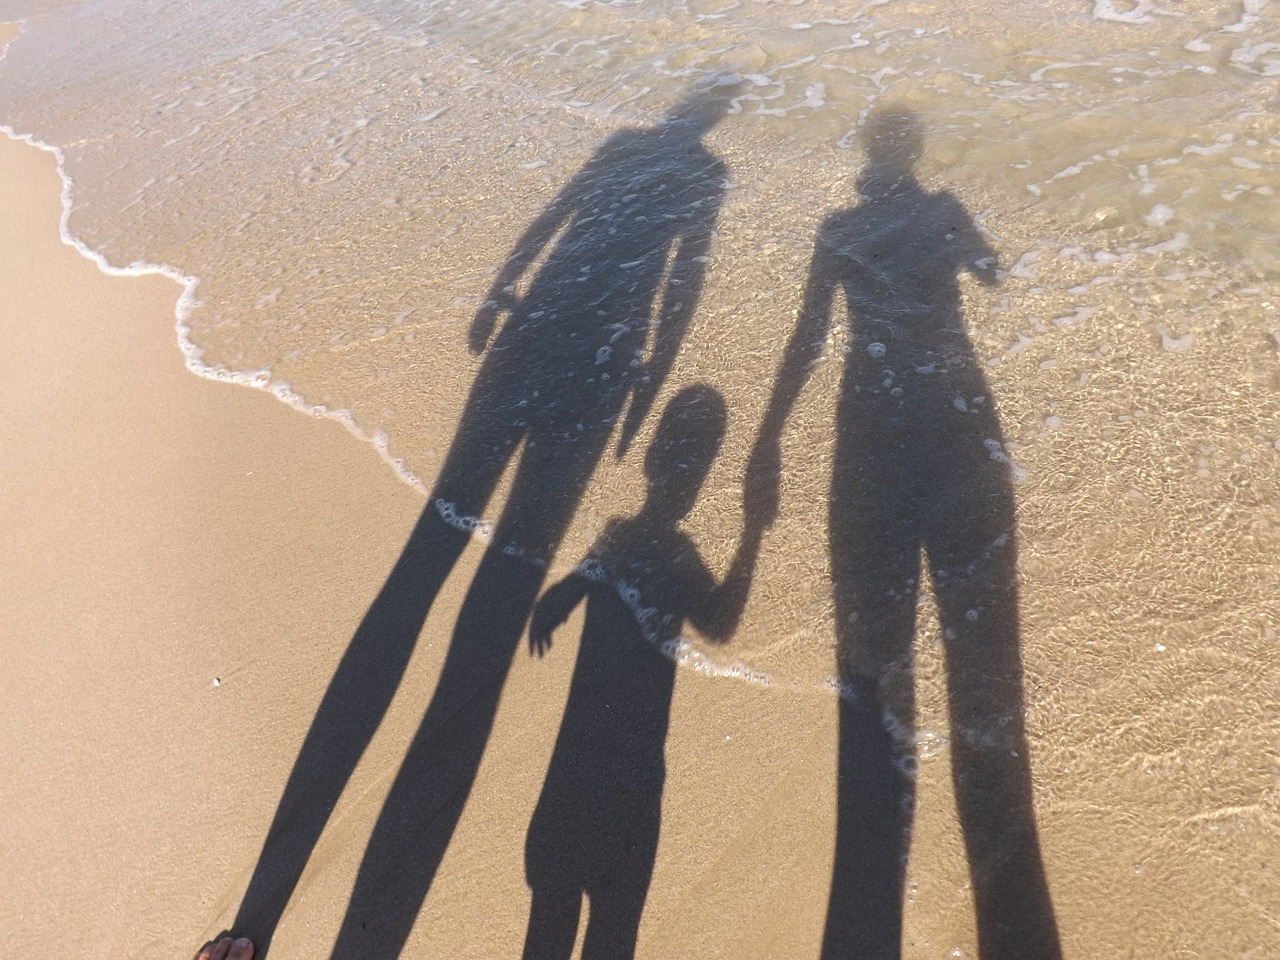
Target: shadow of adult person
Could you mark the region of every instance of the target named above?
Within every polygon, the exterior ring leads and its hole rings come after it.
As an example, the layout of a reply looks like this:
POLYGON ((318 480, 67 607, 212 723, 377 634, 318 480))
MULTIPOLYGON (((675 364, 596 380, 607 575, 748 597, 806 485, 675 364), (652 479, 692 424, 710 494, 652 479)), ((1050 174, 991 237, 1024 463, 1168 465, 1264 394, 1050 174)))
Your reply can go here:
POLYGON ((727 642, 742 616, 771 504, 754 502, 748 489, 742 538, 724 579, 718 583, 679 524, 693 508, 721 445, 726 421, 725 402, 716 391, 700 383, 681 390, 668 404, 644 461, 649 493, 635 516, 613 518, 584 561, 539 599, 530 626, 530 650, 541 656, 551 648, 552 632, 585 600, 585 621, 565 711, 541 794, 529 827, 525 853, 532 904, 523 960, 570 960, 578 934, 584 894, 591 902, 581 955, 584 960, 626 960, 635 954, 638 931, 657 852, 665 771, 665 745, 677 667, 669 645, 678 643, 687 620, 712 642, 727 642))
POLYGON ((654 127, 624 130, 610 137, 522 235, 470 327, 471 351, 487 351, 429 502, 340 661, 294 764, 233 928, 255 939, 265 953, 283 910, 342 791, 394 695, 429 609, 473 532, 508 464, 520 452, 509 494, 461 608, 436 688, 372 833, 333 955, 374 960, 398 956, 437 870, 474 780, 509 666, 548 567, 630 396, 619 455, 640 426, 676 355, 699 297, 709 245, 724 190, 726 168, 701 140, 724 116, 736 88, 721 78, 696 88, 654 127), (516 289, 523 275, 545 254, 523 294, 516 289))
POLYGON ((828 510, 840 682, 837 837, 823 958, 901 957, 904 880, 915 799, 913 644, 922 552, 929 565, 943 633, 951 730, 952 775, 975 898, 980 955, 985 960, 1060 958, 1056 924, 1038 846, 1024 718, 1017 597, 1014 496, 995 406, 964 325, 958 276, 965 269, 986 285, 997 282, 996 258, 956 196, 924 189, 912 171, 924 145, 919 120, 908 110, 885 110, 870 116, 864 130, 868 159, 858 183, 859 205, 828 215, 818 234, 800 318, 785 353, 749 470, 755 478, 779 474, 781 429, 813 363, 822 355, 837 290, 847 299, 850 335, 838 406, 838 433, 828 510))

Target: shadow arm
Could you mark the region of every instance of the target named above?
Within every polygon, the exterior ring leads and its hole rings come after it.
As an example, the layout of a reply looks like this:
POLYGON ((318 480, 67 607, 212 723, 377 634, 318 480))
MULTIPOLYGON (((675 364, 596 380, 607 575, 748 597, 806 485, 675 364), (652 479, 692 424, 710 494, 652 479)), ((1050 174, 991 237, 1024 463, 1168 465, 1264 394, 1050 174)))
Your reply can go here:
POLYGON ((498 315, 503 310, 509 311, 517 305, 515 286, 521 277, 571 215, 578 202, 582 181, 588 170, 584 169, 552 201, 524 232, 491 285, 484 301, 475 314, 468 335, 468 345, 474 355, 484 350, 493 334, 498 315))
POLYGON ((777 518, 781 467, 780 439, 786 420, 814 365, 822 356, 828 331, 835 288, 838 281, 839 257, 826 237, 824 229, 817 240, 797 325, 787 345, 747 468, 745 484, 750 528, 753 521, 768 526, 777 518))
POLYGON ((671 370, 690 323, 701 293, 713 232, 710 223, 699 223, 696 228, 681 236, 667 275, 653 336, 653 346, 637 378, 621 433, 617 454, 619 458, 623 457, 651 409, 662 386, 671 370))
POLYGON ((1001 276, 998 252, 991 246, 983 232, 958 199, 951 198, 955 209, 952 214, 958 226, 954 227, 961 245, 960 252, 960 266, 984 285, 993 286, 999 283, 1001 276))
POLYGON ((713 642, 726 643, 736 630, 743 614, 756 567, 765 526, 748 512, 747 526, 725 579, 718 584, 707 574, 708 581, 690 610, 690 620, 703 635, 713 642))
POLYGON ((566 621, 590 589, 591 581, 577 573, 572 573, 546 591, 536 604, 532 616, 529 633, 530 653, 542 657, 549 651, 552 645, 551 633, 566 621))
POLYGON ((794 402, 807 380, 813 365, 821 358, 830 326, 830 316, 838 274, 838 256, 824 236, 820 235, 817 242, 797 324, 788 343, 776 376, 773 391, 760 430, 761 441, 777 442, 794 402))

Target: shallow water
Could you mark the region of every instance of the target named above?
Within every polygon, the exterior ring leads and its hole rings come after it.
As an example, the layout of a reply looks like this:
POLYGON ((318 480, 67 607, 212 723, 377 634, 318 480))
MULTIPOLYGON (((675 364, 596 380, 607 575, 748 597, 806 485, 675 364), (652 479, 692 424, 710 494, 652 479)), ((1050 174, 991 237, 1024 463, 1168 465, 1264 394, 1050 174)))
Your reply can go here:
MULTIPOLYGON (((919 180, 962 201, 1006 271, 996 286, 961 280, 968 334, 995 401, 1017 501, 1022 640, 1039 801, 1087 837, 1105 809, 1141 810, 1142 830, 1101 857, 1103 873, 1159 862, 1163 890, 1206 918, 1200 937, 1222 956, 1261 956, 1275 945, 1275 833, 1280 824, 1276 649, 1280 618, 1280 343, 1277 164, 1280 159, 1280 20, 1268 0, 1057 4, 1054 12, 998 0, 948 5, 715 0, 230 3, 4 3, 0 18, 28 20, 0 68, 0 121, 61 149, 75 188, 69 230, 114 263, 161 262, 200 279, 185 325, 199 371, 264 386, 315 412, 343 412, 424 490, 434 482, 481 362, 467 351, 468 328, 518 238, 611 135, 656 124, 693 84, 723 72, 744 78, 732 111, 704 140, 729 168, 695 312, 667 383, 625 458, 606 450, 553 566, 561 573, 579 561, 611 516, 635 512, 643 498, 643 455, 663 402, 680 386, 702 380, 728 400, 727 441, 687 525, 712 569, 724 570, 738 542, 742 476, 801 302, 816 232, 827 213, 856 204, 863 121, 881 106, 915 110, 925 128, 919 180)), ((827 515, 840 375, 856 340, 838 320, 783 433, 782 515, 767 539, 744 621, 728 652, 684 647, 689 663, 777 684, 824 685, 834 668, 827 515)), ((927 589, 919 606, 917 740, 924 759, 947 752, 940 630, 927 589)), ((1100 940, 1119 944, 1125 932, 1098 922, 1100 940)))
MULTIPOLYGON (((855 201, 859 122, 876 106, 907 106, 927 124, 922 181, 955 192, 986 231, 1010 276, 995 290, 966 288, 970 332, 997 397, 1017 476, 1031 562, 1045 537, 1028 536, 1039 512, 1075 529, 1081 494, 1115 486, 1107 511, 1211 512, 1274 473, 1280 426, 1269 402, 1279 385, 1274 289, 1280 208, 1271 177, 1280 144, 1280 48, 1272 6, 1255 3, 1111 6, 1045 15, 1016 4, 971 5, 940 18, 919 4, 870 4, 854 14, 817 3, 471 3, 465 18, 452 3, 277 4, 266 15, 225 3, 194 15, 186 4, 70 5, 58 12, 7 3, 5 16, 35 15, 2 69, 6 123, 63 149, 75 185, 70 230, 115 263, 164 262, 199 278, 197 307, 186 319, 202 368, 293 391, 306 406, 345 412, 429 486, 476 368, 464 342, 470 320, 516 237, 611 132, 651 124, 708 72, 736 72, 746 79, 734 113, 707 138, 730 170, 700 302, 672 380, 708 380, 731 400, 731 440, 696 526, 709 552, 732 547, 723 529, 746 448, 796 312, 816 225, 824 214, 855 201)), ((822 630, 822 498, 837 344, 801 410, 810 448, 788 459, 788 567, 761 572, 771 588, 790 595, 782 625, 822 630)), ((577 544, 628 501, 589 496, 577 544)), ((637 472, 631 459, 601 466, 610 491, 637 472)), ((741 649, 773 666, 759 629, 741 649)), ((1092 504, 1090 528, 1106 526, 1092 504)))

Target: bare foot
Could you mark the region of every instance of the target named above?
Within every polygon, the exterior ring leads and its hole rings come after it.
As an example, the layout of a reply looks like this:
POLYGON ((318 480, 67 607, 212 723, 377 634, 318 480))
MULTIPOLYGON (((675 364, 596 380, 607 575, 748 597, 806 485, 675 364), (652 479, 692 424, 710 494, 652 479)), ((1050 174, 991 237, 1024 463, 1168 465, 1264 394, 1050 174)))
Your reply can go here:
POLYGON ((252 960, 254 952, 254 945, 249 939, 245 938, 234 939, 230 937, 225 937, 215 942, 211 942, 201 949, 193 960, 252 960))

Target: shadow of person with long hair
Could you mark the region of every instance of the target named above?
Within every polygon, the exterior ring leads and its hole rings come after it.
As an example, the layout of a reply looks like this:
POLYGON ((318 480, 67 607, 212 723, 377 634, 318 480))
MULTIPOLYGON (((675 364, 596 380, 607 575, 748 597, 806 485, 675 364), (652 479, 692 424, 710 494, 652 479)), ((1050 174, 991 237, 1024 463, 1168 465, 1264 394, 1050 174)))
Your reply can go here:
POLYGON ((680 524, 692 508, 721 445, 726 419, 725 403, 715 390, 699 384, 681 390, 668 404, 645 460, 648 494, 637 515, 612 519, 586 559, 567 577, 548 590, 535 607, 530 630, 530 649, 541 657, 551 646, 551 634, 585 598, 585 622, 566 707, 545 782, 526 837, 526 874, 533 896, 523 960, 569 960, 577 937, 584 893, 591 907, 581 954, 583 960, 624 960, 633 956, 657 849, 665 773, 664 749, 676 672, 673 649, 687 620, 713 642, 728 641, 743 612, 764 530, 771 520, 767 504, 747 502, 743 537, 725 578, 718 584, 680 524))
POLYGON ((1048 960, 1060 957, 1056 924, 1038 846, 1024 715, 1017 595, 1014 495, 995 406, 964 326, 958 276, 965 269, 986 285, 997 282, 996 258, 956 196, 924 189, 912 172, 923 145, 920 123, 909 111, 881 111, 868 119, 864 135, 869 158, 858 182, 859 204, 828 216, 820 229, 798 326, 786 349, 750 468, 752 477, 779 475, 781 428, 828 336, 835 293, 844 291, 851 333, 838 405, 838 431, 829 504, 829 536, 836 615, 839 710, 838 810, 835 860, 822 956, 827 959, 901 956, 904 881, 915 797, 913 642, 923 553, 932 579, 943 633, 950 715, 952 775, 974 894, 982 960, 1048 960))
POLYGON ((233 928, 266 949, 323 828, 394 694, 428 612, 483 513, 507 465, 520 452, 509 494, 463 602, 435 691, 375 826, 333 954, 370 960, 397 957, 435 875, 474 780, 514 652, 550 563, 630 396, 619 455, 639 427, 673 362, 698 300, 713 229, 724 191, 726 167, 701 141, 731 106, 732 85, 718 80, 692 92, 655 127, 623 130, 609 138, 518 240, 471 325, 469 347, 486 353, 430 500, 344 654, 295 761, 233 928), (543 258, 522 295, 516 287, 538 258, 543 258))

